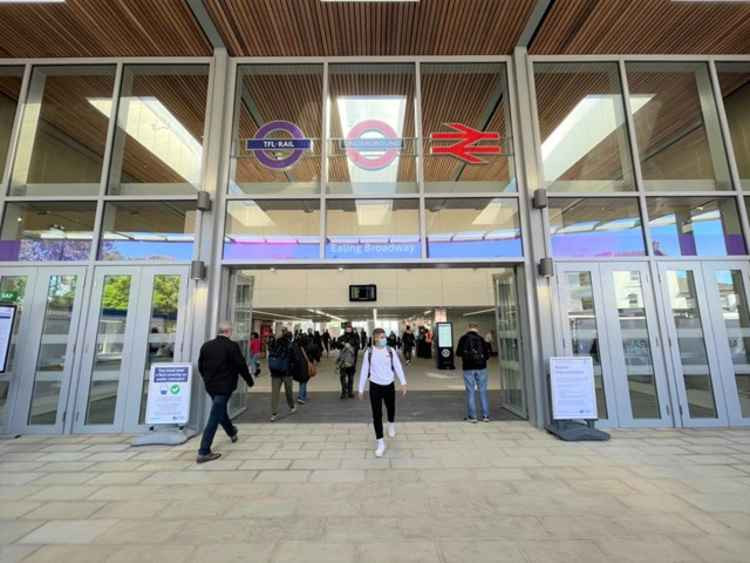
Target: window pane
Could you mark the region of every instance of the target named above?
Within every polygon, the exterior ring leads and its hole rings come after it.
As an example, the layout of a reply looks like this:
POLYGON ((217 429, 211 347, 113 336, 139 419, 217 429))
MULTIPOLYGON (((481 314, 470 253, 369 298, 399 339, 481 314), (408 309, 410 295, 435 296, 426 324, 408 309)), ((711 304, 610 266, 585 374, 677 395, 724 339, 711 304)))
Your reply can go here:
POLYGON ((11 193, 15 195, 96 195, 99 191, 106 136, 111 109, 115 70, 115 66, 59 67, 35 67, 30 82, 26 109, 23 116, 18 148, 13 168, 11 193))
POLYGON ((427 247, 429 257, 472 258, 519 257, 523 255, 522 249, 517 200, 509 198, 474 198, 470 199, 426 199, 427 247))
POLYGON ((259 65, 241 65, 238 71, 229 193, 266 194, 276 193, 293 194, 320 193, 320 175, 322 111, 323 65, 259 65), (289 150, 282 141, 298 138, 297 146, 289 150), (271 150, 254 150, 246 145, 249 141, 257 146, 271 146, 271 150))
POLYGON ((606 403, 606 397, 603 382, 596 312, 591 275, 588 271, 567 273, 568 296, 567 309, 572 353, 576 356, 591 356, 593 365, 598 417, 604 419, 608 418, 606 403))
POLYGON ((106 275, 104 280, 100 306, 100 311, 95 348, 95 357, 90 380, 86 419, 86 424, 112 424, 115 416, 119 381, 121 372, 127 327, 129 302, 132 279, 131 275, 106 275))
POLYGON ((360 199, 358 200, 328 200, 327 207, 325 254, 327 258, 352 259, 415 259, 421 257, 421 248, 419 234, 419 221, 418 200, 384 200, 360 199))
MULTIPOLYGON (((200 188, 204 127, 209 71, 207 65, 172 65, 168 66, 148 65, 129 66, 124 67, 115 142, 112 153, 112 162, 109 180, 109 193, 126 195, 143 194, 190 194, 200 188)), ((111 105, 101 104, 108 116, 111 112, 111 105)))
POLYGON ((151 299, 151 316, 149 322, 149 332, 147 336, 148 345, 144 369, 139 420, 140 425, 145 422, 146 407, 151 365, 154 363, 174 361, 177 330, 177 319, 180 296, 181 275, 155 275, 153 279, 153 289, 151 299))
POLYGON ((734 374, 742 418, 750 418, 750 311, 747 300, 747 294, 741 270, 724 270, 715 272, 716 281, 720 292, 720 305, 728 339, 728 343, 734 370, 734 374))
POLYGON ((320 199, 287 201, 277 200, 256 201, 254 200, 230 201, 227 207, 224 247, 224 258, 228 260, 236 259, 265 260, 290 259, 318 259, 320 255, 320 199))
POLYGON ((503 192, 516 191, 515 173, 513 165, 511 134, 510 109, 505 65, 501 63, 441 63, 437 64, 422 64, 421 69, 422 110, 424 145, 424 175, 426 192, 460 193, 477 192, 503 192), (445 124, 460 124, 479 131, 497 133, 500 139, 487 139, 468 145, 485 147, 481 153, 469 154, 469 158, 477 157, 478 161, 470 162, 445 153, 432 154, 437 147, 451 147, 461 140, 430 140, 433 133, 458 133, 445 124))
POLYGON ((631 412, 633 419, 646 418, 660 418, 658 397, 643 293, 643 282, 640 270, 612 271, 617 312, 630 401, 631 412))
POLYGON ((718 77, 730 132, 741 183, 744 189, 750 189, 750 62, 738 62, 736 63, 717 63, 718 77))
POLYGON ((646 255, 638 203, 635 198, 550 198, 549 217, 552 253, 556 257, 586 257, 641 256, 646 255))
POLYGON ((649 225, 652 237, 654 254, 658 256, 713 256, 742 255, 747 253, 741 227, 735 198, 684 197, 682 198, 648 198, 649 225))
POLYGON ((8 152, 22 80, 23 72, 23 67, 0 67, 0 176, 4 168, 6 159, 8 152))
POLYGON ((96 212, 96 204, 92 202, 61 203, 46 202, 42 203, 6 203, 0 246, 0 261, 65 261, 88 260, 96 212))
POLYGON ((724 190, 731 189, 727 163, 707 63, 664 63, 640 62, 627 64, 627 73, 632 102, 631 106, 645 188, 656 191, 724 190))
POLYGON ((194 202, 137 202, 135 203, 109 203, 105 204, 99 255, 99 260, 173 260, 192 261, 196 214, 194 202))
MULTIPOLYGON (((617 63, 538 63, 534 63, 536 97, 538 112, 545 186, 551 191, 568 192, 610 192, 635 190, 634 184, 622 92, 617 63)), ((637 104, 641 98, 633 96, 630 103, 637 104)))
POLYGON ((666 271, 666 281, 668 285, 673 321, 676 331, 685 391, 687 397, 689 416, 695 418, 716 418, 717 415, 707 354, 705 340, 693 271, 689 270, 666 271))
POLYGON ((28 420, 29 425, 50 425, 56 423, 60 391, 63 383, 69 336, 76 293, 77 276, 73 275, 59 276, 55 275, 49 277, 48 293, 36 369, 34 373, 34 381, 28 420))
POLYGON ((414 110, 415 70, 413 64, 334 64, 329 66, 329 106, 330 116, 329 170, 328 193, 391 195, 395 193, 412 193, 417 191, 414 128, 414 110))

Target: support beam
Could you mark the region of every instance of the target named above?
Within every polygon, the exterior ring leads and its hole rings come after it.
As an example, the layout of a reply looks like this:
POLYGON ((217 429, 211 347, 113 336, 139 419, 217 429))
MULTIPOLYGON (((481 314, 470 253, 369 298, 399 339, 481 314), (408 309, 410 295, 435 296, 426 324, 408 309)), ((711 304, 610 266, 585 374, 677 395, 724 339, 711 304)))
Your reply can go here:
POLYGON ((208 13, 202 0, 187 0, 187 3, 196 21, 214 49, 219 48, 225 48, 225 45, 214 22, 208 13))
POLYGON ((526 23, 526 25, 517 42, 515 47, 520 47, 529 48, 538 30, 543 22, 545 17, 551 8, 554 0, 537 0, 535 5, 526 23))

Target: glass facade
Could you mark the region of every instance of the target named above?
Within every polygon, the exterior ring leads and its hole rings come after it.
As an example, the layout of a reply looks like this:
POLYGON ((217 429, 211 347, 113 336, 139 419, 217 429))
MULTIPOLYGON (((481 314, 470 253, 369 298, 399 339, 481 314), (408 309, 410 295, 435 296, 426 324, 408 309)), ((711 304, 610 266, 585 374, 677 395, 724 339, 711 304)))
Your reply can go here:
MULTIPOLYGON (((27 424, 46 424, 60 414, 46 410, 60 388, 61 330, 95 341, 81 424, 113 425, 117 401, 137 401, 124 395, 121 374, 132 368, 121 362, 127 331, 133 331, 122 296, 136 295, 146 310, 136 268, 178 263, 185 273, 163 273, 147 313, 137 313, 143 325, 164 326, 138 342, 146 342, 145 362, 133 368, 145 383, 151 363, 180 357, 175 351, 177 294, 170 287, 187 276, 187 266, 195 258, 208 266, 208 277, 189 285, 184 301, 191 308, 196 290, 217 283, 214 273, 225 265, 260 263, 264 267, 309 261, 361 268, 367 263, 516 265, 534 271, 524 248, 559 262, 636 263, 641 269, 609 265, 566 280, 574 290, 567 317, 556 319, 575 334, 575 353, 596 356, 599 412, 616 425, 616 401, 629 396, 633 421, 655 421, 671 399, 659 390, 660 378, 676 377, 655 341, 657 328, 675 325, 683 371, 680 376, 694 419, 722 419, 727 394, 719 372, 716 342, 728 343, 741 416, 750 418, 744 338, 750 281, 746 269, 750 188, 750 61, 717 61, 703 56, 678 61, 635 60, 623 55, 594 62, 531 56, 532 97, 516 106, 514 70, 525 71, 509 59, 329 59, 327 62, 230 60, 224 83, 209 60, 92 60, 91 64, 23 64, 0 67, 0 285, 10 287, 29 279, 35 307, 23 309, 42 342, 33 352, 24 352, 30 375, 27 424), (73 262, 83 275, 44 277, 60 286, 43 298, 35 270, 73 262), (607 388, 605 347, 625 358, 624 377, 618 390, 607 388), (74 297, 99 306, 97 319, 76 323, 70 300, 74 297), (103 279, 104 295, 91 296, 92 279, 97 269, 112 268, 103 279), (532 190, 546 189, 549 201, 545 209, 530 208, 532 190), (528 154, 517 154, 515 137, 528 134, 534 143, 528 154), (198 192, 210 190, 210 209, 198 210, 198 192), (700 266, 666 270, 661 266, 680 259, 700 266), (613 343, 607 333, 615 326, 624 337, 613 343), (667 317, 650 319, 654 308, 667 317), (709 262, 721 270, 701 270, 709 262)), ((0 378, 0 424, 10 416, 8 378, 0 378)), ((506 373, 516 403, 524 390, 506 373)), ((140 423, 144 422, 145 385, 140 389, 140 423)), ((502 349, 511 362, 515 343, 502 349)))

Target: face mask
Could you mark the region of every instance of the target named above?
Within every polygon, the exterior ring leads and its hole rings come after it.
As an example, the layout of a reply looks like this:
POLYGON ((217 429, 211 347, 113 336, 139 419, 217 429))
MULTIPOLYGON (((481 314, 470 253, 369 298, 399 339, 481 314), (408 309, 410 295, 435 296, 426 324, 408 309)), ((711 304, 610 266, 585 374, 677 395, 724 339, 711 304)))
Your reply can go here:
POLYGON ((384 339, 379 339, 375 340, 375 346, 379 348, 384 348, 386 345, 386 340, 384 339))

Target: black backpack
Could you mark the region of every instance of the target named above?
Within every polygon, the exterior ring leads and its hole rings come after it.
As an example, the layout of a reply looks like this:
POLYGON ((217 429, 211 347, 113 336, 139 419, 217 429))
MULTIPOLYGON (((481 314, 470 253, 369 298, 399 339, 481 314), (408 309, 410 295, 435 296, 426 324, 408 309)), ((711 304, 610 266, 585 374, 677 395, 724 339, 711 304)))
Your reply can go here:
POLYGON ((289 352, 290 344, 286 339, 282 338, 275 341, 269 353, 268 363, 270 371, 281 372, 289 372, 289 352))
POLYGON ((480 364, 486 360, 485 354, 484 341, 480 336, 473 334, 467 337, 467 343, 462 355, 463 360, 475 364, 480 364))

